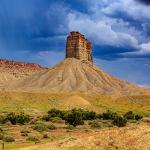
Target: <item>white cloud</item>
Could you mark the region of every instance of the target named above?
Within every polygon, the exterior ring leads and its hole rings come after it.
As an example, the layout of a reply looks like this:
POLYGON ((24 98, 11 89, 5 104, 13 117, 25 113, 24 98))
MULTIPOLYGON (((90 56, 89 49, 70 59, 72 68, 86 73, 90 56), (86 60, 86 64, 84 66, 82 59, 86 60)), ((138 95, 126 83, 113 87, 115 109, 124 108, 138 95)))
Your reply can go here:
MULTIPOLYGON (((146 43, 142 43, 142 44, 138 46, 137 51, 124 53, 122 55, 127 57, 127 56, 131 57, 140 56, 150 55, 150 42, 146 43)), ((146 65, 145 64, 145 66, 146 66, 146 65)))
POLYGON ((140 49, 141 47, 140 52, 140 53, 147 54, 147 53, 150 54, 150 42, 148 43, 144 43, 140 45, 140 49))
POLYGON ((143 5, 142 6, 140 2, 139 4, 136 0, 115 0, 111 2, 106 0, 107 1, 106 4, 107 4, 105 8, 104 6, 101 11, 106 14, 111 15, 116 13, 117 12, 124 12, 125 14, 130 16, 137 20, 145 21, 143 20, 146 19, 150 20, 149 6, 143 5))
POLYGON ((111 24, 104 20, 95 20, 91 18, 87 15, 79 13, 71 13, 69 14, 68 15, 68 24, 69 30, 74 30, 79 31, 87 36, 93 40, 95 44, 100 45, 109 45, 119 47, 124 47, 129 46, 127 47, 137 48, 138 44, 138 43, 137 39, 133 36, 127 33, 117 31, 113 30, 111 24))

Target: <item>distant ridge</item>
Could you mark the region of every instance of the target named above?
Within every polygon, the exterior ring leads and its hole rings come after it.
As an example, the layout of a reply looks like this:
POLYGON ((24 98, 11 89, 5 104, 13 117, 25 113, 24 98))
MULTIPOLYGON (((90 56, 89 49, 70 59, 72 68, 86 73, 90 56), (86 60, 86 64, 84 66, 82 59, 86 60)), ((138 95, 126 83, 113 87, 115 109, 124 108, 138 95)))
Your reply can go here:
POLYGON ((53 67, 43 72, 35 74, 23 79, 19 80, 8 85, 9 89, 14 90, 41 92, 95 92, 100 94, 113 95, 124 95, 145 94, 150 94, 150 90, 145 88, 141 88, 136 85, 133 84, 126 81, 120 80, 112 76, 106 72, 96 66, 91 64, 91 63, 86 62, 73 58, 68 58, 53 67))
POLYGON ((38 64, 33 63, 21 62, 12 61, 4 59, 0 59, 0 86, 1 86, 7 82, 7 81, 11 81, 22 78, 26 77, 35 73, 36 73, 43 71, 48 69, 41 66, 38 64))

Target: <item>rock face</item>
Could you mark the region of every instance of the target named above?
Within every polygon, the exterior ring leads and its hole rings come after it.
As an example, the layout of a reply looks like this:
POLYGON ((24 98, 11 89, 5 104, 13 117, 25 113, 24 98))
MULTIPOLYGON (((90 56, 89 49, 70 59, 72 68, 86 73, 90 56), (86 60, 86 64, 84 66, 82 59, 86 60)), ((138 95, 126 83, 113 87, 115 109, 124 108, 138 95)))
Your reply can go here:
POLYGON ((42 71, 47 70, 47 68, 45 68, 37 64, 30 63, 26 63, 22 62, 11 61, 0 59, 0 86, 2 86, 5 82, 10 81, 12 81, 18 79, 23 78, 28 76, 42 71))
POLYGON ((66 50, 66 58, 75 58, 83 61, 87 61, 93 63, 92 52, 92 43, 83 36, 85 35, 83 35, 78 32, 71 32, 69 36, 67 37, 66 50))
POLYGON ((45 69, 47 69, 43 67, 38 64, 30 63, 21 62, 11 61, 0 59, 0 67, 11 68, 17 68, 15 69, 19 68, 17 69, 21 68, 24 69, 22 68, 27 68, 31 70, 35 70, 39 71, 45 69))

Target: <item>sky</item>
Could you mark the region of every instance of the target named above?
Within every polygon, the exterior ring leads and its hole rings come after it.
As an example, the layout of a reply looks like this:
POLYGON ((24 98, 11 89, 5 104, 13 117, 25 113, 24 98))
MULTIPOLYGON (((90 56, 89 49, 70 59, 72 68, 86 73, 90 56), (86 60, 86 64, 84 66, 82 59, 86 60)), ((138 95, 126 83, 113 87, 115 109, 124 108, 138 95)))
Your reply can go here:
POLYGON ((39 63, 39 64, 50 67, 64 59, 65 55, 65 45, 67 35, 72 31, 78 31, 85 35, 93 44, 94 63, 113 75, 125 80, 135 83, 141 86, 150 87, 150 13, 150 0, 0 0, 0 58, 19 61, 39 63))

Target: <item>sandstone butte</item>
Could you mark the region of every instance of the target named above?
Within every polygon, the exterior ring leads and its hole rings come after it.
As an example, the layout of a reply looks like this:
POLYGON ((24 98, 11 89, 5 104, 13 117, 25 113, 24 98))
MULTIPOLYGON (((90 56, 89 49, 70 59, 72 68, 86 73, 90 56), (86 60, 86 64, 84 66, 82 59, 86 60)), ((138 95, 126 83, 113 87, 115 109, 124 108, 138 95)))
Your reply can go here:
POLYGON ((11 83, 6 84, 5 88, 7 88, 10 90, 39 92, 95 92, 100 94, 121 95, 147 94, 150 94, 150 89, 138 87, 137 85, 119 79, 114 77, 95 65, 93 64, 92 47, 92 42, 86 39, 83 35, 78 32, 71 32, 69 36, 67 37, 66 48, 66 58, 62 61, 53 67, 41 72, 37 73, 16 81, 16 80, 11 82, 11 83))

